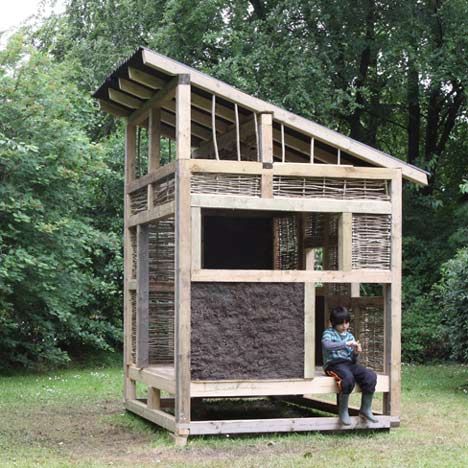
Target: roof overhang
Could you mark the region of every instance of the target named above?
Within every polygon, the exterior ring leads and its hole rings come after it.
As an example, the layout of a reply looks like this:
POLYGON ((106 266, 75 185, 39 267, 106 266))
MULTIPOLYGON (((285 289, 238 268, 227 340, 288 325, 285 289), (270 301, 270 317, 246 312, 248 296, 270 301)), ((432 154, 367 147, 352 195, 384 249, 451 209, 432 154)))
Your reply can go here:
POLYGON ((101 103, 101 107, 104 111, 120 116, 128 116, 139 109, 149 97, 152 91, 149 85, 153 88, 162 87, 176 75, 188 74, 193 88, 202 92, 214 94, 218 97, 254 113, 272 112, 274 120, 301 134, 328 145, 338 148, 342 151, 372 166, 401 169, 403 178, 421 185, 427 185, 429 173, 388 154, 339 133, 260 99, 243 92, 228 84, 172 59, 145 48, 139 48, 130 58, 121 64, 106 80, 93 95, 101 103), (143 80, 139 80, 140 85, 132 84, 134 76, 138 72, 152 82, 153 86, 149 83, 145 86, 143 80))

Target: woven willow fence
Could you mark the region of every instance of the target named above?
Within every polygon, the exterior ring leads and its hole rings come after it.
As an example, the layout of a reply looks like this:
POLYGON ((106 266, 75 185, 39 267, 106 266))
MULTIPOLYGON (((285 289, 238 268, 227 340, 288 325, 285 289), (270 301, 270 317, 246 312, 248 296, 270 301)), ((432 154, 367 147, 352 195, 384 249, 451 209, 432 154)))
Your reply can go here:
POLYGON ((353 214, 352 223, 352 265, 353 269, 390 269, 391 263, 391 215, 379 215, 353 214))
POLYGON ((135 191, 130 194, 130 210, 132 216, 140 212, 148 210, 148 203, 147 186, 142 188, 135 191))
POLYGON ((390 200, 389 188, 387 181, 383 180, 363 179, 346 179, 319 177, 276 176, 273 176, 273 196, 278 197, 307 198, 346 199, 386 200, 390 200))
POLYGON ((274 235, 275 241, 274 246, 275 250, 274 255, 275 263, 274 268, 278 270, 292 270, 299 269, 299 249, 298 226, 298 219, 297 215, 290 214, 274 218, 274 235))
POLYGON ((260 197, 261 193, 261 175, 244 175, 228 174, 206 173, 196 173, 191 178, 191 193, 208 194, 214 194, 235 195, 260 197))
MULTIPOLYGON (((174 294, 175 260, 175 230, 174 217, 162 221, 149 223, 149 279, 150 283, 149 302, 149 365, 173 363, 174 357, 174 317, 175 309, 174 294)), ((136 297, 135 291, 130 291, 130 296, 132 315, 132 358, 135 363, 136 297)), ((133 278, 135 277, 136 267, 136 257, 135 234, 132 238, 133 264, 133 278)))
MULTIPOLYGON (((173 173, 166 177, 152 184, 153 190, 153 205, 157 206, 174 200, 175 196, 175 178, 173 173)), ((148 209, 148 191, 146 186, 135 191, 130 194, 130 210, 132 216, 148 209)))

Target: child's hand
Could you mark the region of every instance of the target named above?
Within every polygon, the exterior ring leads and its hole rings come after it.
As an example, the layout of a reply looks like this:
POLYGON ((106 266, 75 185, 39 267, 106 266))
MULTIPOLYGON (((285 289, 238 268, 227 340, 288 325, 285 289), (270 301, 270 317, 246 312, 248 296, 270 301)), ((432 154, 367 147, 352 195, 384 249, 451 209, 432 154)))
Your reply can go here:
POLYGON ((346 342, 346 345, 353 348, 357 348, 358 344, 359 343, 353 340, 350 341, 346 342))
POLYGON ((359 341, 356 342, 357 345, 355 349, 356 354, 357 353, 361 353, 362 351, 362 347, 359 341))

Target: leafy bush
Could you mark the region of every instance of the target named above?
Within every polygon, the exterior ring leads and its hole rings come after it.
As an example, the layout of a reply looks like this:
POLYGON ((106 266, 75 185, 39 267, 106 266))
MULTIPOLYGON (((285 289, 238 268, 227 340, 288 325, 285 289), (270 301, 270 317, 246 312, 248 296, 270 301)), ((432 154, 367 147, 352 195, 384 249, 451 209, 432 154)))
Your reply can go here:
POLYGON ((466 247, 459 250, 456 256, 447 262, 442 267, 442 280, 435 286, 435 291, 441 307, 441 324, 440 328, 442 332, 444 341, 449 345, 451 358, 464 362, 468 362, 468 248, 466 247))

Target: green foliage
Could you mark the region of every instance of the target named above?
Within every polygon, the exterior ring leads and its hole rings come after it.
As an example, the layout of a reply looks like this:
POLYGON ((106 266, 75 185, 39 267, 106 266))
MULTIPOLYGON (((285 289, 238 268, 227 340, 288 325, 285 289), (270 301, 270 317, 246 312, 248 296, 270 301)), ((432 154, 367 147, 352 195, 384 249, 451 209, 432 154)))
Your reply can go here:
POLYGON ((459 250, 455 257, 447 262, 442 267, 442 278, 435 289, 441 310, 441 318, 443 337, 450 350, 450 358, 464 362, 468 362, 468 322, 467 318, 468 302, 468 247, 459 250))
POLYGON ((0 55, 0 96, 5 96, 0 107, 0 249, 1 254, 0 273, 0 358, 3 366, 49 363, 63 363, 69 359, 69 353, 82 346, 97 349, 108 349, 120 341, 120 291, 117 285, 121 276, 120 239, 114 231, 99 230, 100 201, 96 193, 106 182, 105 176, 109 171, 102 146, 91 143, 85 133, 86 117, 94 112, 90 99, 82 94, 69 79, 67 65, 54 64, 46 55, 22 47, 22 38, 19 34, 0 55))

